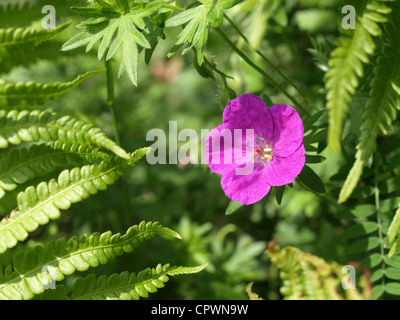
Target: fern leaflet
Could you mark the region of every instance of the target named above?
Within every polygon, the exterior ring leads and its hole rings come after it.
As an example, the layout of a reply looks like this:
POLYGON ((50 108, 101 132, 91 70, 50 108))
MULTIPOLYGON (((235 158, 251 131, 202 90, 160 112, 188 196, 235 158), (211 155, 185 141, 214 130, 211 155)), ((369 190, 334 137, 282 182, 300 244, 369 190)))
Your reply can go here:
POLYGON ((109 231, 102 234, 98 233, 72 237, 68 241, 64 238, 49 242, 44 246, 40 245, 22 252, 17 253, 14 257, 13 262, 13 271, 9 270, 5 275, 0 275, 0 299, 30 299, 36 294, 41 294, 44 290, 44 286, 49 284, 50 280, 62 281, 66 275, 72 275, 76 270, 85 271, 92 267, 96 267, 102 264, 106 264, 110 260, 125 253, 130 253, 144 241, 148 240, 157 235, 164 235, 180 239, 179 234, 168 228, 163 227, 157 222, 143 222, 128 229, 125 235, 113 234, 109 231))
POLYGON ((98 164, 88 165, 81 168, 75 168, 71 170, 65 170, 59 175, 58 180, 53 179, 48 182, 42 182, 36 188, 32 186, 28 187, 25 191, 20 193, 17 198, 18 207, 18 211, 12 211, 7 219, 3 219, 0 223, 0 253, 5 252, 9 248, 14 247, 18 241, 22 241, 26 239, 29 233, 35 230, 41 225, 47 224, 50 219, 57 219, 60 215, 60 210, 67 210, 73 204, 81 201, 96 193, 100 190, 106 190, 107 186, 112 184, 130 169, 148 152, 148 148, 139 149, 133 153, 129 161, 119 158, 111 157, 98 164))
POLYGON ((10 144, 18 145, 24 142, 30 142, 43 140, 50 141, 48 140, 94 145, 104 148, 113 152, 117 155, 128 160, 130 159, 130 156, 112 140, 106 137, 104 133, 99 129, 94 127, 90 124, 84 122, 67 116, 60 116, 54 113, 46 111, 22 111, 12 110, 10 111, 0 110, 0 149, 8 148, 10 144))
POLYGON ((46 144, 33 145, 28 148, 15 149, 11 150, 7 157, 0 159, 0 199, 3 198, 7 191, 12 191, 16 189, 18 185, 23 184, 32 179, 46 174, 52 172, 57 168, 69 165, 81 165, 95 162, 95 161, 107 159, 108 155, 91 146, 74 144, 57 141, 46 144))
POLYGON ((399 31, 400 27, 400 6, 398 1, 392 5, 393 11, 390 17, 391 22, 386 24, 383 39, 385 43, 378 61, 375 71, 376 75, 371 84, 370 99, 366 105, 366 109, 363 115, 363 123, 361 127, 361 135, 357 146, 356 159, 354 164, 343 186, 339 196, 339 203, 346 201, 356 186, 360 179, 364 167, 376 148, 376 139, 379 134, 386 134, 389 126, 396 117, 397 110, 400 110, 399 92, 395 88, 400 86, 400 35, 399 31))
POLYGON ((328 144, 335 152, 339 152, 340 148, 341 135, 343 122, 352 94, 354 94, 359 82, 359 78, 363 76, 364 69, 363 64, 368 63, 369 59, 368 55, 373 53, 376 47, 373 38, 381 35, 381 29, 378 24, 387 20, 384 15, 390 13, 391 9, 382 3, 388 0, 363 0, 357 2, 357 26, 351 36, 344 35, 337 41, 338 47, 331 54, 329 65, 329 70, 326 74, 327 101, 326 105, 330 112, 328 139, 328 144))
POLYGON ((7 83, 4 81, 0 80, 0 107, 27 106, 44 105, 47 100, 56 98, 72 89, 90 77, 104 72, 104 70, 97 70, 93 71, 90 71, 84 74, 80 75, 72 81, 61 83, 62 82, 54 83, 40 83, 30 82, 26 83, 20 82, 15 84, 11 83, 7 83))
POLYGON ((163 288, 165 283, 169 281, 169 276, 198 273, 206 267, 206 265, 195 267, 187 267, 164 265, 159 264, 156 268, 148 268, 136 274, 135 273, 123 272, 119 274, 114 274, 107 278, 104 275, 97 278, 95 274, 90 274, 84 279, 78 279, 74 284, 71 293, 71 300, 138 300, 142 297, 147 298, 150 293, 156 293, 158 289, 163 288))
POLYGON ((280 290, 285 299, 296 300, 342 300, 346 298, 350 300, 369 299, 371 294, 366 278, 363 276, 359 282, 360 289, 345 290, 345 297, 339 294, 338 289, 341 284, 343 276, 342 273, 342 266, 336 263, 329 264, 319 257, 303 252, 297 248, 293 247, 287 247, 282 249, 276 245, 271 245, 267 251, 268 255, 281 271, 280 276, 283 280, 283 284, 280 290))

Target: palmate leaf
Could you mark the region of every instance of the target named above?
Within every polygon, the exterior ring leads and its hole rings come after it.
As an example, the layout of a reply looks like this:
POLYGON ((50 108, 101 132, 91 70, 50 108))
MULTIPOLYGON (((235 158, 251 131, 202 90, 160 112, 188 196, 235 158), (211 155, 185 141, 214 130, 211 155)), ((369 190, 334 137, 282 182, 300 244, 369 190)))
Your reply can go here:
POLYGON ((14 149, 9 152, 6 157, 0 159, 0 199, 3 198, 6 192, 15 190, 19 184, 23 184, 34 178, 53 172, 55 169, 72 165, 82 165, 106 159, 108 155, 100 151, 92 146, 68 143, 58 141, 45 144, 33 145, 28 148, 14 149))
POLYGON ((116 157, 110 157, 97 164, 89 165, 69 170, 64 170, 59 176, 57 180, 53 179, 48 182, 42 182, 36 187, 30 186, 23 192, 19 193, 17 200, 18 205, 17 210, 12 211, 7 219, 0 220, 0 253, 5 252, 9 248, 14 247, 18 241, 22 241, 26 239, 29 233, 35 230, 41 225, 47 224, 50 219, 58 219, 60 216, 60 210, 66 210, 70 208, 72 204, 79 202, 95 194, 100 190, 106 190, 108 186, 112 184, 133 167, 149 150, 147 147, 136 151, 131 155, 128 161, 124 159, 116 157))
POLYGON ((25 83, 21 82, 17 83, 7 83, 0 79, 0 107, 27 106, 44 105, 48 99, 55 99, 74 88, 88 78, 101 73, 106 70, 93 70, 79 76, 73 80, 68 82, 46 83, 41 83, 31 82, 25 83))
POLYGON ((118 6, 122 12, 117 10, 105 1, 97 1, 96 5, 84 8, 74 8, 74 12, 89 18, 76 27, 85 30, 74 36, 64 44, 61 50, 66 51, 81 47, 86 46, 86 52, 90 51, 96 43, 100 41, 98 52, 98 59, 101 60, 104 56, 106 60, 111 59, 117 52, 121 52, 122 55, 119 72, 120 77, 125 71, 134 85, 137 85, 137 75, 139 50, 138 46, 148 49, 152 47, 141 31, 146 27, 143 18, 151 15, 163 5, 163 1, 153 1, 149 3, 145 3, 133 4, 132 1, 123 1, 124 5, 118 6))
POLYGON ((221 25, 223 18, 223 10, 230 8, 235 5, 238 1, 230 0, 199 0, 203 4, 180 13, 167 20, 165 24, 166 27, 173 27, 186 24, 183 30, 178 35, 176 44, 169 54, 171 57, 181 46, 187 46, 182 53, 183 55, 194 46, 196 47, 197 61, 198 65, 201 65, 203 61, 206 45, 208 39, 209 27, 217 28, 221 25))
MULTIPOLYGON (((51 280, 58 281, 62 281, 66 275, 72 275, 76 270, 85 271, 92 267, 96 267, 126 253, 130 253, 144 241, 148 240, 158 235, 168 236, 180 239, 180 235, 168 228, 163 227, 157 222, 143 222, 138 225, 133 226, 127 230, 126 234, 122 235, 118 233, 114 234, 110 231, 101 234, 97 233, 90 235, 74 236, 67 241, 65 238, 60 238, 55 241, 48 242, 45 246, 39 245, 33 248, 18 253, 14 256, 12 269, 5 270, 4 275, 0 273, 0 299, 25 300, 33 298, 34 294, 41 294, 44 290, 44 286, 49 284, 51 280)), ((83 288, 78 284, 77 288, 83 288)), ((91 289, 86 287, 86 291, 91 289)))
POLYGON ((130 156, 120 147, 113 141, 107 137, 100 129, 96 128, 92 125, 68 116, 60 116, 54 113, 46 111, 22 111, 12 110, 10 111, 0 110, 0 149, 8 148, 10 144, 14 145, 18 145, 24 142, 31 142, 43 140, 48 141, 57 141, 93 145, 110 150, 120 157, 130 160, 130 156))
POLYGON ((375 69, 375 77, 372 81, 371 86, 370 97, 363 115, 363 123, 361 127, 361 134, 357 147, 356 158, 352 168, 348 175, 339 195, 339 203, 345 202, 351 194, 357 185, 361 177, 364 167, 368 162, 376 147, 376 139, 378 135, 387 133, 387 128, 391 125, 397 114, 397 110, 400 110, 400 90, 396 90, 400 87, 400 35, 399 31, 400 25, 400 8, 398 0, 390 7, 394 10, 390 16, 390 23, 385 24, 385 32, 382 38, 385 44, 382 50, 382 54, 378 59, 378 63, 375 69))
POLYGON ((382 32, 379 23, 388 21, 385 15, 391 12, 390 8, 383 4, 384 2, 393 0, 363 0, 350 3, 355 5, 357 12, 357 25, 356 29, 352 31, 350 35, 343 35, 337 40, 338 47, 331 53, 331 57, 329 61, 329 70, 326 74, 327 101, 326 106, 330 111, 328 139, 328 144, 334 152, 339 152, 343 122, 352 96, 359 84, 359 78, 363 76, 364 70, 363 64, 369 63, 369 55, 373 53, 376 47, 373 37, 380 36, 382 32))

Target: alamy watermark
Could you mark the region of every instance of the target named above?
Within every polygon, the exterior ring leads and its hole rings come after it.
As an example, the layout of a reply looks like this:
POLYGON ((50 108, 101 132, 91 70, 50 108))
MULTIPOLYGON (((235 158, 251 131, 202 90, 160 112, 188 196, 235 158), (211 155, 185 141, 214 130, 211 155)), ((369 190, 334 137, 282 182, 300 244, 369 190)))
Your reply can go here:
POLYGON ((354 266, 350 265, 347 265, 342 267, 342 274, 346 274, 342 279, 341 286, 342 284, 343 289, 347 290, 350 289, 356 289, 356 270, 354 266))
POLYGON ((350 5, 347 5, 342 8, 342 14, 347 14, 343 17, 342 22, 342 28, 347 30, 348 29, 356 29, 356 10, 354 6, 350 5))
POLYGON ((166 133, 161 129, 156 128, 148 131, 146 137, 146 141, 155 142, 150 146, 151 150, 146 157, 147 161, 150 165, 161 164, 179 164, 183 165, 192 164, 236 164, 236 175, 247 175, 253 172, 255 161, 266 161, 272 160, 272 149, 269 142, 262 137, 255 136, 255 129, 224 129, 220 130, 216 128, 210 131, 209 129, 201 129, 200 134, 193 129, 185 129, 178 131, 177 121, 169 121, 168 138, 166 133), (179 148, 178 144, 184 142, 179 148))
POLYGON ((42 20, 42 26, 45 30, 49 30, 57 28, 56 27, 56 10, 54 6, 50 5, 44 5, 42 9, 42 14, 46 14, 46 15, 42 20))

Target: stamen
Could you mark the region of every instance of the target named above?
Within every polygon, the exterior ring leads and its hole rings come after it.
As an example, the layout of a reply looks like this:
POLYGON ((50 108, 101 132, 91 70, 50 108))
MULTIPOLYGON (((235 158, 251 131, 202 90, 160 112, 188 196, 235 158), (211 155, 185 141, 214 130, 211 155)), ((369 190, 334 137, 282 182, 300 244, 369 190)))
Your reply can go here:
POLYGON ((258 135, 255 139, 255 145, 253 154, 254 156, 255 161, 264 163, 264 165, 271 161, 273 157, 273 150, 270 144, 268 144, 264 138, 258 135))

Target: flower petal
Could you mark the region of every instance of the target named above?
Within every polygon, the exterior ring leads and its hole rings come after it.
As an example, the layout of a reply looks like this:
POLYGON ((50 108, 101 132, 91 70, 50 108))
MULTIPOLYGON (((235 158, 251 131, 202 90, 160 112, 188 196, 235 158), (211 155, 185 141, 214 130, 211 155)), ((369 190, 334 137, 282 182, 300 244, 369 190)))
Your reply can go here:
POLYGON ((252 94, 244 94, 235 99, 231 100, 225 108, 223 115, 223 123, 227 125, 231 128, 242 129, 248 129, 250 128, 255 130, 255 135, 263 137, 269 142, 271 141, 274 127, 272 116, 270 112, 262 99, 252 94))
MULTIPOLYGON (((205 147, 204 154, 206 162, 212 171, 218 174, 222 174, 233 166, 234 167, 253 161, 254 163, 254 155, 253 157, 254 148, 248 147, 245 144, 247 132, 240 129, 232 129, 226 124, 222 124, 211 131, 207 136, 205 140, 205 147)), ((254 140, 254 135, 248 134, 247 136, 254 140)))
POLYGON ((287 157, 291 155, 298 150, 299 147, 303 140, 304 130, 303 124, 301 119, 297 111, 293 108, 288 105, 283 105, 280 104, 272 106, 269 110, 272 115, 274 123, 274 132, 272 140, 272 146, 274 150, 274 155, 281 157, 287 157))
POLYGON ((221 180, 221 185, 227 196, 231 199, 239 202, 246 205, 249 205, 259 201, 268 193, 271 187, 266 181, 266 172, 263 165, 259 163, 255 163, 253 173, 246 175, 238 175, 235 167, 225 172, 221 180))
POLYGON ((275 156, 271 162, 267 164, 265 168, 267 172, 266 178, 266 182, 274 186, 280 186, 292 183, 295 179, 301 172, 305 164, 305 149, 302 143, 301 146, 291 155, 287 157, 283 158, 275 156))

